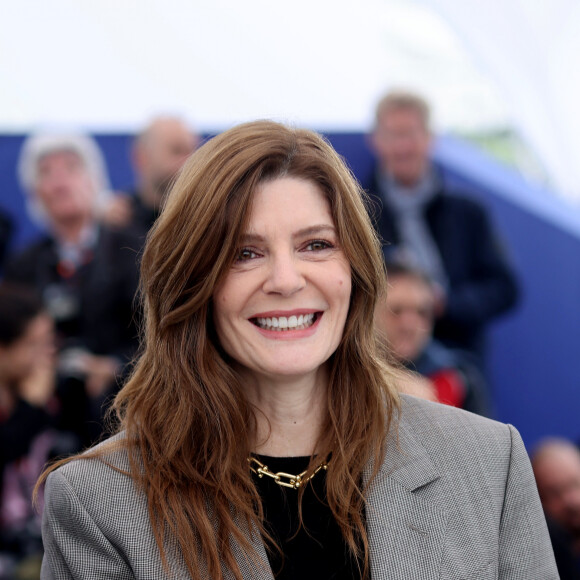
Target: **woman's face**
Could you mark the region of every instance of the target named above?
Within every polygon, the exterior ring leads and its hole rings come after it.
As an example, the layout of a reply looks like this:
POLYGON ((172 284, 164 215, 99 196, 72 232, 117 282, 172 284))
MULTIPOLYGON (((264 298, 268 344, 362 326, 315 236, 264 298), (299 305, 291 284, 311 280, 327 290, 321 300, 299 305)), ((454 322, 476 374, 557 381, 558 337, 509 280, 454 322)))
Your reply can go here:
POLYGON ((334 352, 340 343, 348 311, 351 292, 351 273, 349 264, 340 246, 328 201, 315 183, 295 178, 284 178, 262 184, 254 195, 248 228, 242 237, 236 260, 224 282, 214 293, 214 319, 219 340, 225 351, 244 368, 257 376, 278 379, 315 374, 334 352))

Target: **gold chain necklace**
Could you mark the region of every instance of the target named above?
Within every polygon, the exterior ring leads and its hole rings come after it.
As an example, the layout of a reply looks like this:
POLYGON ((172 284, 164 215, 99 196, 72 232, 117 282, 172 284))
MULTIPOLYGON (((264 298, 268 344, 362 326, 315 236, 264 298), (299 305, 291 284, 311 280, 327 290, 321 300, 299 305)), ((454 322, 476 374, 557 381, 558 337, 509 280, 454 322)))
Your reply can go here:
POLYGON ((301 474, 295 475, 283 472, 273 472, 264 464, 254 457, 249 457, 248 462, 250 465, 250 470, 258 475, 259 478, 266 476, 274 479, 277 484, 284 487, 288 487, 294 489, 298 489, 313 478, 316 474, 322 470, 326 470, 328 466, 326 462, 321 463, 313 472, 310 476, 304 477, 307 471, 303 471, 301 474))

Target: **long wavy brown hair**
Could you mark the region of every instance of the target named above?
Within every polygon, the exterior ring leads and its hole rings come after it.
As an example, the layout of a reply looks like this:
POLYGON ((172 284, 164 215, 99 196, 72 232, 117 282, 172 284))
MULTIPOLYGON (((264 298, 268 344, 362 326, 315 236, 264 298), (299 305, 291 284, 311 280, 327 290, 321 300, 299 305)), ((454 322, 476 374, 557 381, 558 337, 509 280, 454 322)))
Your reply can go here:
MULTIPOLYGON (((364 193, 346 166, 326 140, 312 131, 293 129, 267 120, 240 125, 208 141, 189 159, 174 184, 164 208, 148 238, 141 263, 141 288, 145 317, 141 352, 130 378, 113 404, 124 436, 115 443, 128 451, 132 478, 147 497, 149 514, 162 559, 167 566, 167 537, 175 537, 192 578, 202 580, 202 568, 213 579, 223 580, 226 571, 237 580, 243 580, 231 547, 235 542, 247 553, 252 553, 248 530, 257 529, 271 543, 264 527, 260 497, 252 479, 247 460, 256 437, 256 410, 249 404, 239 375, 222 352, 212 324, 212 296, 228 272, 239 249, 238 242, 248 222, 253 195, 260 183, 282 177, 295 177, 315 182, 328 199, 342 249, 350 264, 352 275, 351 302, 342 340, 331 359, 325 422, 316 446, 318 457, 332 457, 327 470, 327 501, 351 551, 363 561, 363 576, 368 576, 369 563, 364 511, 363 471, 371 464, 371 481, 378 470, 385 451, 385 438, 399 400, 374 329, 373 314, 377 300, 384 290, 385 275, 380 244, 374 232, 364 202, 364 193)), ((88 453, 104 460, 112 445, 105 445, 88 453)))

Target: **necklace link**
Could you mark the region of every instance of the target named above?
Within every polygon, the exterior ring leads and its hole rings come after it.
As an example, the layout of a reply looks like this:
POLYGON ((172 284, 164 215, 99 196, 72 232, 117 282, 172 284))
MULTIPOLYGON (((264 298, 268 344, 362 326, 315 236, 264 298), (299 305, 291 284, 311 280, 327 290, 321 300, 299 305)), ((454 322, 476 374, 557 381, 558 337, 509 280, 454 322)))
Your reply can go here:
POLYGON ((310 476, 305 477, 307 470, 297 475, 290 474, 285 472, 273 472, 264 464, 254 457, 249 457, 248 462, 250 465, 250 470, 258 475, 259 478, 266 476, 273 479, 278 485, 294 489, 298 489, 313 478, 318 473, 323 469, 326 470, 328 466, 326 462, 321 463, 313 472, 310 476))

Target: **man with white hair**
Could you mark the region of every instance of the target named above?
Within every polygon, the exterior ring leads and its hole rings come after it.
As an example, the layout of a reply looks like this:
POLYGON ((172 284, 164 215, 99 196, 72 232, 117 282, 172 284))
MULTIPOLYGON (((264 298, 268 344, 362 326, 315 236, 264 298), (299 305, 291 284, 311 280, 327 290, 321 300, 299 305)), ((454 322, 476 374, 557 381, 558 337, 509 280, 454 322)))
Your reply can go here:
MULTIPOLYGON (((95 407, 115 386, 115 381, 136 349, 136 333, 133 304, 137 285, 137 268, 135 252, 127 249, 135 246, 134 238, 129 234, 101 224, 97 220, 99 209, 106 201, 109 194, 107 171, 100 151, 94 140, 82 135, 45 135, 32 136, 24 143, 19 160, 19 175, 31 215, 45 226, 47 234, 11 260, 6 267, 6 280, 32 285, 41 292, 46 306, 56 323, 59 343, 61 372, 68 377, 75 377, 84 384, 89 406, 95 407)), ((98 434, 83 433, 85 441, 98 434)))

